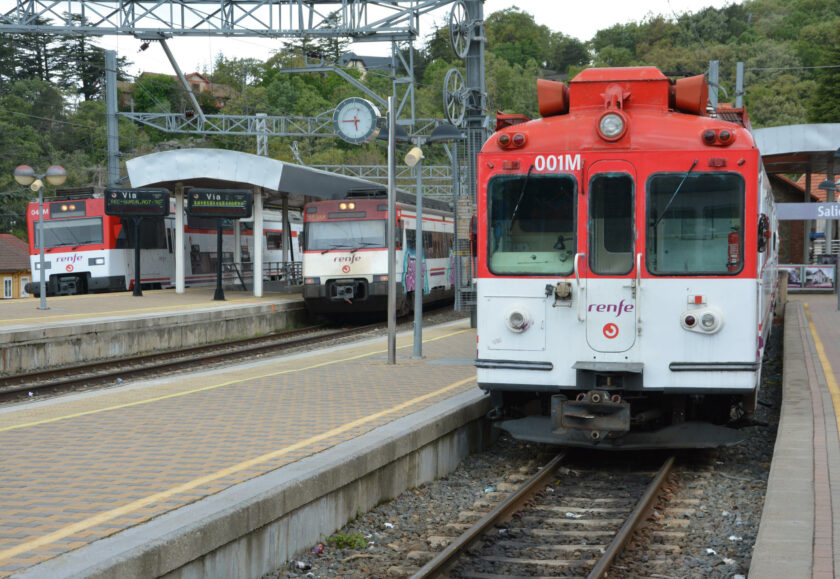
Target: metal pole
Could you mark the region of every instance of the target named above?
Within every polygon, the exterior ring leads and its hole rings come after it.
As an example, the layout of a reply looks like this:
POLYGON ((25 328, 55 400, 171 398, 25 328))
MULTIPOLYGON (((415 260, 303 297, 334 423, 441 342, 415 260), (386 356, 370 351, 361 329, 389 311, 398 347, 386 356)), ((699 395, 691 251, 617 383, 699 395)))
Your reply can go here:
POLYGON ((417 180, 415 259, 414 334, 413 358, 422 358, 422 304, 424 280, 423 266, 424 262, 422 216, 423 205, 422 184, 422 154, 415 167, 417 180))
POLYGON ((223 225, 223 221, 220 217, 217 221, 217 282, 214 297, 214 301, 224 301, 225 299, 222 283, 222 255, 223 225))
POLYGON ((43 184, 38 190, 38 204, 39 208, 38 233, 38 240, 40 255, 39 261, 40 277, 39 289, 40 295, 40 304, 39 309, 44 310, 48 309, 46 302, 45 262, 44 252, 45 234, 43 224, 43 184))
POLYGON ((135 262, 134 267, 134 281, 133 296, 138 297, 142 297, 141 278, 141 267, 140 263, 141 253, 140 248, 141 234, 140 230, 142 218, 138 217, 133 219, 135 231, 134 238, 134 258, 135 262))
POLYGON ((387 306, 388 328, 388 364, 396 364, 396 358, 396 239, 395 181, 396 131, 395 96, 388 96, 388 186, 387 192, 388 198, 387 242, 388 248, 388 285, 387 306))
POLYGON ((106 77, 106 99, 107 155, 108 185, 112 187, 117 185, 119 178, 119 143, 117 114, 118 110, 117 79, 117 60, 115 51, 105 51, 106 77))
POLYGON ((719 60, 712 60, 709 64, 709 81, 708 100, 713 110, 716 110, 718 106, 719 74, 719 60))
MULTIPOLYGON (((811 238, 810 240, 811 221, 807 220, 803 220, 803 243, 802 264, 809 264, 811 238)), ((810 169, 806 174, 805 188, 804 193, 804 203, 810 203, 811 179, 811 173, 810 169)), ((791 261, 793 261, 793 256, 791 256, 791 261)))
POLYGON ((184 210, 184 192, 182 183, 177 183, 175 189, 175 266, 176 294, 183 294, 185 291, 185 238, 184 231, 185 227, 184 210))

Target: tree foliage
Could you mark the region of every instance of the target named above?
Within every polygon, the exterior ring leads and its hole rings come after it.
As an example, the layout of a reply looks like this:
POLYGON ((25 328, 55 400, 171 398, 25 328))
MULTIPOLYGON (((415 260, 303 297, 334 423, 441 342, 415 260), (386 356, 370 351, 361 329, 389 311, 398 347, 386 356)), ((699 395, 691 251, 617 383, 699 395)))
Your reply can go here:
MULTIPOLYGON (((737 61, 745 62, 745 102, 755 127, 812 122, 840 122, 840 3, 835 0, 749 0, 717 8, 704 8, 684 14, 649 14, 638 20, 601 29, 590 39, 576 38, 537 22, 531 14, 513 7, 485 16, 485 72, 488 115, 498 110, 537 116, 535 81, 536 77, 570 78, 585 66, 656 66, 670 76, 704 74, 711 59, 720 60, 721 100, 735 100, 735 68, 737 61)), ((106 130, 104 96, 104 51, 92 37, 29 34, 0 36, 0 188, 0 214, 21 210, 30 195, 12 181, 13 167, 24 162, 42 170, 55 162, 69 169, 68 187, 103 183, 106 163, 106 130)), ((348 96, 371 97, 335 73, 287 73, 291 69, 315 63, 333 66, 349 46, 344 39, 300 38, 285 44, 267 59, 217 57, 207 76, 213 83, 228 87, 223 113, 237 115, 270 114, 328 118, 334 105, 348 96)), ((464 61, 456 57, 450 45, 448 25, 432 31, 411 53, 417 82, 415 99, 417 117, 443 118, 443 83, 449 69, 464 70, 464 61)), ((281 160, 296 161, 292 146, 307 164, 384 164, 385 152, 380 143, 352 146, 335 139, 271 139, 268 154, 281 160)), ((173 75, 143 75, 133 80, 133 106, 135 111, 184 113, 192 108, 190 99, 173 75)), ((176 136, 119 119, 120 151, 127 157, 150 152, 163 141, 195 141, 195 137, 176 136)), ((383 99, 394 90, 390 71, 345 70, 383 99)), ((256 152, 254 137, 214 136, 202 141, 202 145, 256 152)), ((215 98, 200 92, 198 99, 205 113, 217 112, 215 98)), ((446 162, 441 147, 432 147, 427 162, 446 162)), ((329 15, 324 27, 341 28, 340 13, 329 15)), ((125 81, 126 60, 118 60, 118 77, 125 81)), ((405 93, 405 85, 397 85, 400 100, 405 93)), ((408 45, 401 47, 402 56, 408 60, 408 45)))

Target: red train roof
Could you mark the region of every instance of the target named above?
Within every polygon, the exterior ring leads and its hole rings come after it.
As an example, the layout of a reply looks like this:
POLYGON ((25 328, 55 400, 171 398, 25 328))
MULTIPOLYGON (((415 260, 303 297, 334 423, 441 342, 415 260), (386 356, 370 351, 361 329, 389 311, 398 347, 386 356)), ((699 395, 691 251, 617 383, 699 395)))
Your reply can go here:
POLYGON ((703 149, 726 151, 755 148, 747 116, 743 109, 736 109, 724 104, 710 117, 706 109, 708 86, 702 76, 684 78, 673 82, 654 67, 586 69, 573 78, 568 87, 562 83, 538 80, 538 94, 542 119, 528 120, 517 115, 500 115, 497 121, 497 133, 485 143, 482 153, 620 150, 645 151, 703 149), (625 128, 619 135, 608 138, 600 130, 599 123, 609 112, 623 120, 625 128))

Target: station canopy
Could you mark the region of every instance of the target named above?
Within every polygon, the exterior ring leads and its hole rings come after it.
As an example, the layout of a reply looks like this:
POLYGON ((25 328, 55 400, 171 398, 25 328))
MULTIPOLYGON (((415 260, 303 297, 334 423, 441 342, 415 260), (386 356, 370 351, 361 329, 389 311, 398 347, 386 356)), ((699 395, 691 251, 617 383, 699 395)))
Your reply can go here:
POLYGON ((134 158, 126 162, 131 187, 162 187, 173 190, 178 182, 185 186, 222 189, 261 187, 266 195, 265 206, 279 206, 286 197, 290 207, 302 208, 305 203, 318 199, 342 199, 351 191, 380 191, 384 194, 386 189, 383 185, 363 179, 335 174, 248 153, 218 149, 194 148, 154 153, 134 158))
POLYGON ((779 126, 754 130, 755 142, 763 159, 765 170, 769 173, 799 174, 806 173, 829 174, 838 175, 840 171, 840 124, 835 123, 779 126))

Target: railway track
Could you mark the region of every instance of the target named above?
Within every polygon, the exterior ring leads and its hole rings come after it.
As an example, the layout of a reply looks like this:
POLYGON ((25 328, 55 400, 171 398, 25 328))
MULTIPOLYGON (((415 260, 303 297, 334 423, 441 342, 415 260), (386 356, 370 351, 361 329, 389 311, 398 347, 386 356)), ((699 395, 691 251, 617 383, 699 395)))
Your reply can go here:
POLYGON ((214 363, 231 362, 240 359, 275 353, 327 340, 333 340, 361 334, 384 326, 380 323, 348 328, 325 328, 321 326, 313 326, 281 333, 221 343, 155 353, 116 360, 86 363, 82 365, 67 367, 0 378, 0 403, 10 401, 37 394, 56 394, 76 389, 111 384, 133 378, 146 377, 153 374, 203 366, 214 363))
POLYGON ((486 579, 550 576, 572 576, 603 577, 641 522, 645 520, 674 463, 674 456, 668 457, 657 471, 641 470, 637 467, 606 470, 602 467, 567 469, 560 473, 563 457, 561 453, 449 545, 415 574, 413 579, 422 579, 441 576, 486 579))

